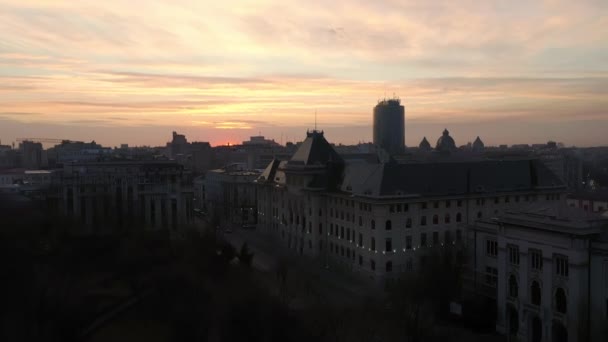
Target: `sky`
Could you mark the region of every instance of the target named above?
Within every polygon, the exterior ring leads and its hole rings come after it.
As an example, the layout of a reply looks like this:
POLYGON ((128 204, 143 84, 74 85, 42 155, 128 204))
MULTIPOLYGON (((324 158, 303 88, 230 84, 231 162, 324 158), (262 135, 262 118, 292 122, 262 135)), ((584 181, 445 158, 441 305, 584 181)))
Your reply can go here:
POLYGON ((570 146, 608 145, 608 0, 487 1, 323 0, 124 1, 0 0, 0 139, 4 145, 18 138, 53 138, 91 141, 109 145, 161 145, 169 141, 173 130, 186 134, 189 141, 208 141, 215 145, 239 142, 259 133, 280 142, 303 140, 306 129, 314 129, 315 120, 330 142, 349 144, 372 140, 372 111, 379 98, 399 96, 406 110, 406 146, 417 145, 424 136, 434 142, 447 127, 459 146, 480 137, 488 145, 558 141, 570 146))

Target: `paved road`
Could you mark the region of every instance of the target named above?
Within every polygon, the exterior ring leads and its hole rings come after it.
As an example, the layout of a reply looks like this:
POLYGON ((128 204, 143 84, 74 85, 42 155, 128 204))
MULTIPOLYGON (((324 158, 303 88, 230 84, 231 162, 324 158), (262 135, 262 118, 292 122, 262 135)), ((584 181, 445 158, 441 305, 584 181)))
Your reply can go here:
POLYGON ((279 260, 288 260, 288 277, 292 282, 292 287, 297 287, 298 297, 307 296, 312 298, 298 298, 294 300, 308 300, 313 298, 322 302, 338 306, 347 306, 359 303, 363 299, 372 295, 379 296, 382 292, 363 281, 351 275, 332 269, 325 269, 320 261, 306 257, 295 256, 293 252, 281 247, 272 237, 255 230, 244 230, 240 228, 234 228, 230 234, 224 234, 225 238, 238 249, 246 242, 250 250, 254 253, 253 266, 260 271, 275 273, 279 260))

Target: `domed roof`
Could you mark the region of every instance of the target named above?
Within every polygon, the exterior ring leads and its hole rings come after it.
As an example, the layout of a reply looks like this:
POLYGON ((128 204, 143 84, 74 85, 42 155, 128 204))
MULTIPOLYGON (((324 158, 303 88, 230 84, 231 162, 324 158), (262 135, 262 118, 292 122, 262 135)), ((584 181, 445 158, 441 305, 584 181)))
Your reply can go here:
POLYGON ((436 146, 436 150, 444 152, 456 150, 456 146, 455 142, 453 138, 449 136, 449 130, 445 129, 442 136, 438 139, 436 146))
POLYGON ((431 149, 431 145, 430 144, 426 138, 425 136, 421 142, 420 141, 419 148, 422 150, 429 150, 431 149))

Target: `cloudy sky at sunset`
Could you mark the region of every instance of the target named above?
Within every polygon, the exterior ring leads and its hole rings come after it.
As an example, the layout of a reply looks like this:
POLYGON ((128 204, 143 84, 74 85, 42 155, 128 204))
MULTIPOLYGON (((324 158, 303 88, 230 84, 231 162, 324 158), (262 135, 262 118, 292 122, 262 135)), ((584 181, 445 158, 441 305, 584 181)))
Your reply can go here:
POLYGON ((185 133, 189 140, 210 141, 213 145, 240 141, 258 132, 277 140, 300 140, 314 124, 314 111, 318 111, 318 122, 331 142, 352 143, 371 140, 371 111, 379 97, 398 95, 406 107, 406 145, 417 145, 423 135, 435 141, 446 126, 460 145, 480 135, 486 144, 537 143, 553 139, 573 146, 608 145, 608 0, 488 1, 320 0, 126 1, 0 0, 0 138, 4 144, 22 136, 92 140, 113 146, 121 143, 160 145, 169 140, 173 129, 185 133))

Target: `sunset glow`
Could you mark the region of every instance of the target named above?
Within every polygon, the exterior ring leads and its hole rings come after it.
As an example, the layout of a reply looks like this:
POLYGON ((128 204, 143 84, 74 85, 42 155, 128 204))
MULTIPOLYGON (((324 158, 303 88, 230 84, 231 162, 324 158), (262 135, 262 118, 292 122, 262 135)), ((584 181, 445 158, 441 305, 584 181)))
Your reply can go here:
POLYGON ((445 125, 460 144, 481 136, 487 144, 544 142, 554 138, 570 145, 608 144, 608 1, 428 1, 270 1, 0 1, 0 138, 5 142, 21 137, 40 137, 93 140, 112 146, 121 143, 163 145, 174 129, 185 133, 189 140, 210 141, 213 145, 240 141, 259 132, 278 141, 301 140, 305 129, 314 126, 314 111, 318 112, 318 122, 332 142, 352 143, 371 140, 371 110, 379 97, 400 95, 406 108, 406 145, 417 145, 423 135, 436 140, 445 125))

